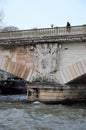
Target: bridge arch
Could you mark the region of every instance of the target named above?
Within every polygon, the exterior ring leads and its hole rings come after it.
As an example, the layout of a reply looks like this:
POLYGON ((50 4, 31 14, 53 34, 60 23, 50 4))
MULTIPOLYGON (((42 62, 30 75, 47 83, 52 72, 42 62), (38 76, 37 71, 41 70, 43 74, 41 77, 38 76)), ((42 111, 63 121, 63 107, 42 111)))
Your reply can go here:
POLYGON ((86 75, 86 60, 81 60, 81 61, 74 63, 70 65, 63 69, 62 69, 55 74, 55 77, 56 81, 62 84, 66 84, 71 82, 72 81, 73 81, 85 75, 86 75))
POLYGON ((14 62, 10 60, 10 62, 6 57, 4 60, 3 58, 1 65, 0 66, 0 70, 4 71, 10 74, 12 74, 27 81, 30 81, 31 75, 33 71, 33 70, 32 66, 26 64, 22 64, 15 62, 14 62))
MULTIPOLYGON (((54 74, 54 78, 56 82, 63 84, 65 84, 70 83, 70 82, 75 80, 85 75, 86 75, 86 60, 81 60, 81 61, 74 63, 70 65, 65 68, 61 69, 61 70, 54 74)), ((14 62, 10 60, 10 63, 9 61, 6 57, 5 59, 3 59, 1 64, 0 66, 0 70, 2 70, 6 72, 14 75, 27 81, 31 81, 29 80, 34 76, 32 76, 34 69, 31 65, 26 64, 22 64, 15 62, 14 62)))

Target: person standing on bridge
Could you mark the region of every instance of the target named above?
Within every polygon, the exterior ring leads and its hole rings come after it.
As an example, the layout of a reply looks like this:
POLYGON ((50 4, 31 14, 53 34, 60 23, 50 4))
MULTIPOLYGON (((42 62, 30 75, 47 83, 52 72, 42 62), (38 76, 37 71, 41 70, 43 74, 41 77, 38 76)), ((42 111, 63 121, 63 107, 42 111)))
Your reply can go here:
POLYGON ((66 26, 67 32, 70 32, 71 25, 68 21, 66 26))

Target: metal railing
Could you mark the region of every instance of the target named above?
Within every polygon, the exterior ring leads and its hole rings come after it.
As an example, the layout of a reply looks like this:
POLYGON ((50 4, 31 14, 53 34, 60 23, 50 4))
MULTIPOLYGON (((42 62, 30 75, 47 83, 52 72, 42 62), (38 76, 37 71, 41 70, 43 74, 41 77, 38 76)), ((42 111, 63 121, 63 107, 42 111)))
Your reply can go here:
POLYGON ((36 29, 26 30, 11 31, 7 32, 0 32, 0 39, 9 39, 24 38, 39 37, 49 36, 53 36, 68 35, 82 34, 86 34, 86 25, 81 25, 83 26, 73 26, 70 28, 70 32, 69 30, 68 32, 66 27, 61 27, 47 28, 36 29))

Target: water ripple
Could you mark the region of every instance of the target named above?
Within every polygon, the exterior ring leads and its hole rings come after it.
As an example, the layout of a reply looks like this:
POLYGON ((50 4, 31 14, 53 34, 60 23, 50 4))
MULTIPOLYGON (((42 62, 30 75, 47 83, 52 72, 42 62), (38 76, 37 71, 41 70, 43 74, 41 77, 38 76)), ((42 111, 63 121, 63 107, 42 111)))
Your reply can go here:
POLYGON ((61 105, 47 105, 40 103, 34 104, 30 104, 23 102, 16 102, 8 101, 10 102, 2 101, 0 103, 0 130, 85 130, 86 128, 86 106, 85 104, 81 104, 69 106, 61 105))

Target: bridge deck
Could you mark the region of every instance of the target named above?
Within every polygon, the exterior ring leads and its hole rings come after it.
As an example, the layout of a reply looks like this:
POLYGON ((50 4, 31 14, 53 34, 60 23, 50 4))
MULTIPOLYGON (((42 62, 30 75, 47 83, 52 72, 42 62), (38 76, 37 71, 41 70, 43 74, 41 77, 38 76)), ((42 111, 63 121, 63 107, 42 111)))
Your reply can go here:
POLYGON ((8 45, 10 43, 14 43, 14 42, 18 44, 23 43, 23 42, 26 43, 31 43, 35 42, 33 43, 48 42, 58 42, 73 41, 77 40, 80 41, 86 40, 86 25, 81 25, 83 26, 72 26, 69 32, 68 30, 67 32, 66 27, 60 27, 52 28, 36 29, 26 30, 22 30, 7 32, 0 32, 0 44, 4 44, 8 45))

